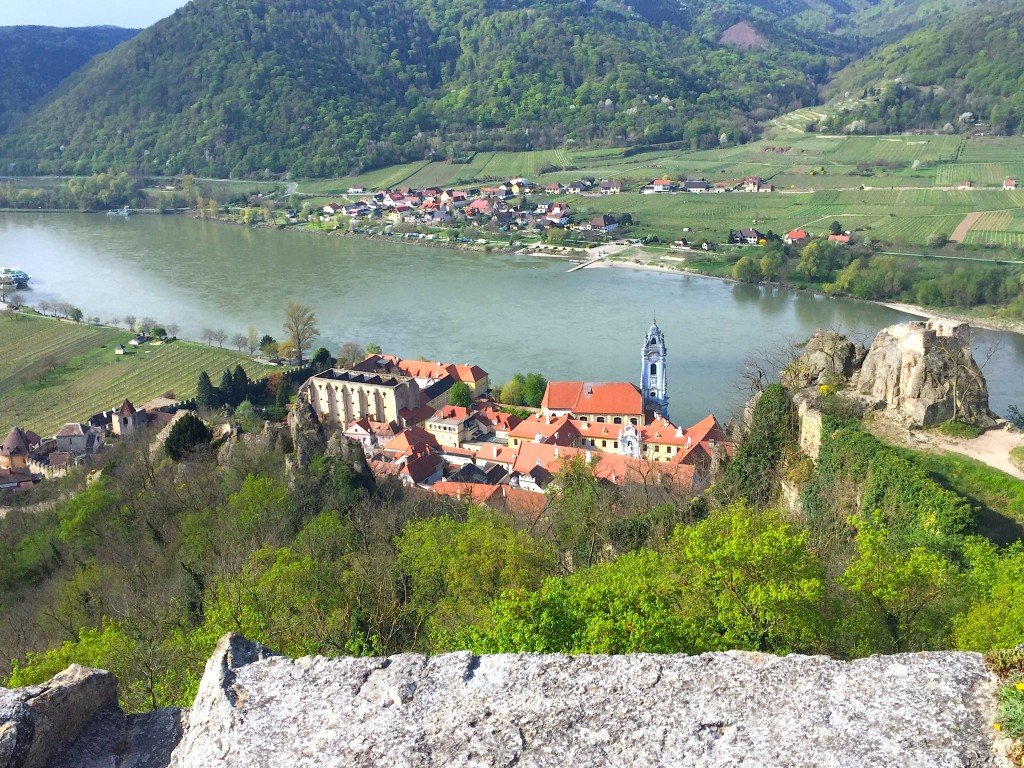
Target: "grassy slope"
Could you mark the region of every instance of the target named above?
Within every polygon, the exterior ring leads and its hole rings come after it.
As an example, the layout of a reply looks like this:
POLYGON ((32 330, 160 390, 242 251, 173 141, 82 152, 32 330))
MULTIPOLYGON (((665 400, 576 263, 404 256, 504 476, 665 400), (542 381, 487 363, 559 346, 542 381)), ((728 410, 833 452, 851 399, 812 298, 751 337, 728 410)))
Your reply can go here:
POLYGON ((251 378, 260 378, 270 370, 233 351, 180 341, 157 347, 144 346, 122 357, 113 355, 116 343, 126 343, 131 335, 114 329, 64 323, 46 318, 25 316, 17 319, 0 318, 0 425, 0 432, 5 433, 15 424, 45 435, 51 435, 66 422, 85 418, 118 404, 126 397, 138 405, 169 391, 181 398, 192 397, 199 371, 208 370, 216 382, 222 369, 241 363, 251 378))
POLYGON ((998 543, 1007 543, 1024 537, 1024 483, 1006 474, 977 461, 954 454, 938 454, 913 452, 914 459, 941 484, 970 500, 978 507, 977 531, 998 543))

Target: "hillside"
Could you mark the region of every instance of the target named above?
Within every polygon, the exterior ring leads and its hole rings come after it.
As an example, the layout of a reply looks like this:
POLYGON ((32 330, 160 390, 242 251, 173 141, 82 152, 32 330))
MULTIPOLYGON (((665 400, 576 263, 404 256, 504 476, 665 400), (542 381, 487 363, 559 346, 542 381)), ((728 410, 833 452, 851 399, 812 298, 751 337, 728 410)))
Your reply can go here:
POLYGON ((133 37, 138 31, 114 27, 62 28, 30 26, 0 27, 0 50, 4 53, 0 67, 0 132, 6 129, 14 119, 28 111, 73 72, 79 69, 94 57, 133 37))
POLYGON ((218 176, 268 173, 322 176, 409 159, 458 156, 470 149, 531 149, 569 145, 642 144, 677 141, 704 148, 747 138, 766 118, 816 101, 818 86, 853 54, 854 42, 826 31, 834 5, 818 0, 681 4, 649 0, 630 7, 607 0, 526 0, 498 5, 479 0, 438 3, 428 0, 326 1, 196 0, 130 42, 91 63, 67 82, 19 130, 0 142, 0 158, 24 172, 80 172, 116 166, 151 172, 193 172, 218 176), (744 20, 768 40, 767 50, 740 51, 717 42, 723 30, 744 20))
POLYGON ((865 132, 887 133, 913 128, 940 128, 948 124, 958 131, 968 129, 975 121, 989 124, 988 133, 1013 134, 1024 132, 1024 93, 1020 85, 1024 76, 1024 58, 1020 54, 1020 41, 1024 33, 1024 2, 1013 0, 974 6, 963 10, 942 23, 922 29, 851 65, 837 76, 829 88, 832 94, 841 98, 847 94, 869 96, 868 105, 840 114, 824 128, 831 130, 840 129, 854 120, 863 120, 865 132), (973 118, 960 118, 970 112, 973 118))

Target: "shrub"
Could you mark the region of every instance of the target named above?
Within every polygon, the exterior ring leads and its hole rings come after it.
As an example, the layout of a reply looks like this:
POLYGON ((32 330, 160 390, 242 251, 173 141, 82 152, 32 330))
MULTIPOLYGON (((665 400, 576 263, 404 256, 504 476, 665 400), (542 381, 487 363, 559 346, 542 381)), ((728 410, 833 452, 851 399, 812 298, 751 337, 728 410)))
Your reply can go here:
POLYGON ((164 445, 165 451, 174 461, 179 461, 194 453, 210 443, 213 437, 213 433, 203 420, 191 413, 187 413, 175 423, 164 445))

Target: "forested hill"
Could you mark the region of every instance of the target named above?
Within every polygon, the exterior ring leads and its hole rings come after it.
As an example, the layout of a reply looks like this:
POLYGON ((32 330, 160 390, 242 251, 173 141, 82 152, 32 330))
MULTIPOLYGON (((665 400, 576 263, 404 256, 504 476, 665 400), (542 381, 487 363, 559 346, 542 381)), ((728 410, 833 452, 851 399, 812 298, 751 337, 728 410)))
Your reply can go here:
POLYGON ((743 140, 772 115, 817 101, 818 87, 853 54, 855 40, 830 32, 839 3, 822 0, 764 0, 726 3, 644 0, 629 7, 611 0, 288 0, 194 0, 184 8, 92 63, 67 81, 33 116, 0 142, 0 160, 26 172, 83 172, 115 167, 151 172, 194 172, 218 176, 268 173, 319 176, 411 158, 455 156, 474 148, 522 149, 580 144, 644 144, 679 140, 698 148, 743 140), (766 49, 744 51, 718 42, 723 30, 744 19, 769 41, 766 49))
POLYGON ((853 64, 838 75, 830 89, 836 95, 867 95, 871 98, 867 106, 839 116, 827 129, 841 129, 853 120, 863 120, 866 132, 890 132, 919 127, 927 128, 948 126, 957 131, 968 129, 975 121, 989 123, 988 131, 1003 134, 1024 133, 1024 0, 1004 1, 972 5, 962 9, 943 23, 931 25, 853 64))
POLYGON ((138 30, 109 27, 61 28, 30 26, 0 27, 0 131, 4 130, 17 116, 26 112, 72 73, 82 67, 92 58, 135 36, 138 30))

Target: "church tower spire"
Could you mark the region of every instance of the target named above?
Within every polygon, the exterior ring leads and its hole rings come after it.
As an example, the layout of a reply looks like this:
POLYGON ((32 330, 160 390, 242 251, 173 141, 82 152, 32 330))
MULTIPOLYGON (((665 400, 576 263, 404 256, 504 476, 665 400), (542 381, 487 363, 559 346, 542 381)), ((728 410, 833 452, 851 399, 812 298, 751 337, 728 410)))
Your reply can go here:
POLYGON ((668 419, 667 368, 667 348, 663 333, 654 319, 646 336, 642 350, 642 363, 641 390, 644 400, 645 411, 668 419))

